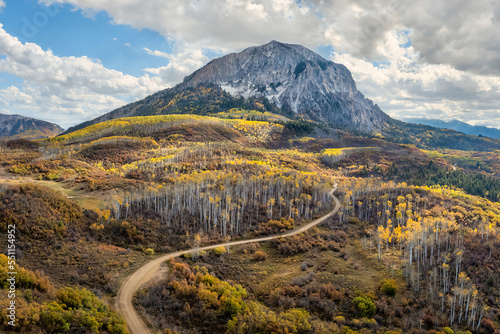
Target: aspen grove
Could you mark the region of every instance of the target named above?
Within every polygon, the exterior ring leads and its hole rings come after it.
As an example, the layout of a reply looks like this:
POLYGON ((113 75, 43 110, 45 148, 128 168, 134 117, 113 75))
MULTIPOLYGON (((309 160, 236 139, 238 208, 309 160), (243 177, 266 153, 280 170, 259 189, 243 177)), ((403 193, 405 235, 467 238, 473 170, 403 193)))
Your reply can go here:
POLYGON ((485 216, 493 217, 491 212, 465 224, 456 221, 460 214, 446 210, 442 206, 430 204, 428 194, 440 194, 444 192, 459 197, 472 197, 455 190, 424 187, 407 187, 406 184, 384 183, 378 179, 351 179, 341 182, 340 189, 345 194, 340 220, 344 223, 352 219, 369 221, 370 224, 362 241, 363 248, 376 251, 378 259, 382 260, 384 252, 399 251, 407 282, 411 284, 415 293, 426 295, 449 319, 450 325, 460 324, 478 331, 486 305, 476 285, 466 272, 468 268, 462 267, 463 257, 467 250, 464 240, 467 236, 480 237, 485 243, 496 241, 498 234, 496 227, 497 214, 492 220, 487 220, 485 216))
POLYGON ((326 209, 324 203, 331 203, 329 192, 332 186, 323 178, 313 173, 307 173, 268 167, 263 170, 248 168, 243 168, 239 172, 223 171, 195 171, 189 174, 176 174, 164 184, 155 184, 123 193, 113 198, 113 210, 116 219, 130 219, 153 214, 159 217, 168 227, 197 232, 202 231, 211 235, 227 236, 239 234, 257 227, 251 223, 286 216, 296 220, 312 218, 314 214, 326 209))

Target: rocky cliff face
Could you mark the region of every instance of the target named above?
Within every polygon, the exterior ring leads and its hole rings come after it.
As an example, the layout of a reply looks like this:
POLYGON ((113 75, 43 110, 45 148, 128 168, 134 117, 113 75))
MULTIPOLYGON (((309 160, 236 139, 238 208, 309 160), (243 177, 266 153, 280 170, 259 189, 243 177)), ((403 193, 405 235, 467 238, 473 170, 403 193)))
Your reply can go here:
POLYGON ((69 131, 102 121, 120 117, 183 112, 183 108, 172 108, 172 100, 176 102, 190 96, 200 94, 195 91, 200 87, 212 87, 212 91, 218 94, 217 98, 211 97, 206 100, 219 102, 213 109, 207 108, 196 111, 196 107, 190 107, 191 112, 205 113, 215 110, 241 106, 232 104, 239 103, 243 100, 254 99, 269 102, 286 113, 300 115, 315 121, 324 122, 336 127, 369 132, 385 128, 391 119, 358 90, 350 72, 345 66, 327 60, 303 46, 288 44, 273 41, 265 45, 249 48, 239 53, 233 53, 213 60, 203 67, 185 78, 183 82, 172 88, 153 94, 145 99, 120 108, 93 121, 88 122, 69 131))
POLYGON ((0 137, 8 137, 32 139, 38 139, 56 136, 64 131, 62 128, 55 124, 48 122, 18 115, 10 115, 0 114, 0 137))
POLYGON ((358 90, 350 72, 345 66, 328 61, 312 51, 302 46, 287 44, 273 41, 265 45, 249 48, 239 53, 230 54, 212 61, 186 78, 178 88, 193 87, 210 83, 219 85, 225 91, 236 97, 264 97, 280 108, 297 114, 301 114, 317 121, 323 121, 348 128, 369 131, 383 128, 389 119, 372 101, 365 98, 358 90))

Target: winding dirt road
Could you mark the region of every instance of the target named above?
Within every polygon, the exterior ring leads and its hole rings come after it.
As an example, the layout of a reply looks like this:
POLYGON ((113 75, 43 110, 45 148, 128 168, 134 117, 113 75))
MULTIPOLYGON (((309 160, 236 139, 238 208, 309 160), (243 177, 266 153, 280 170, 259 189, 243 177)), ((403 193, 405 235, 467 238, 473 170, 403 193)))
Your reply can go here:
POLYGON ((187 253, 191 253, 196 250, 199 251, 213 249, 222 246, 229 246, 240 245, 255 242, 260 242, 267 241, 283 237, 289 237, 303 232, 323 222, 337 213, 340 207, 340 202, 333 194, 338 185, 336 183, 330 194, 332 195, 335 202, 335 207, 333 211, 295 230, 283 234, 246 240, 242 240, 224 243, 170 253, 159 257, 149 262, 140 268, 128 277, 122 285, 118 293, 116 303, 117 308, 124 318, 127 323, 129 331, 133 334, 146 334, 151 333, 134 308, 132 302, 134 294, 142 287, 155 277, 162 263, 169 259, 178 257, 187 253))

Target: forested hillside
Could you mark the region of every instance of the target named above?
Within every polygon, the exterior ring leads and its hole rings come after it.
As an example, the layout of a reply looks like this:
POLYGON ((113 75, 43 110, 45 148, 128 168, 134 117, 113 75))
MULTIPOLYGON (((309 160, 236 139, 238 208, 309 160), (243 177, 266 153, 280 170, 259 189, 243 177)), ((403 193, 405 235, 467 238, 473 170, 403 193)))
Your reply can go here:
MULTIPOLYGON (((7 239, 9 225, 16 225, 16 256, 18 268, 18 327, 11 331, 4 306, 0 315, 2 332, 59 333, 126 333, 125 319, 118 314, 115 304, 120 287, 131 274, 159 256, 182 250, 192 250, 160 266, 161 270, 135 294, 134 307, 155 333, 494 333, 500 326, 500 293, 499 174, 498 153, 494 151, 423 150, 419 145, 398 144, 378 136, 350 133, 305 120, 293 120, 283 115, 255 110, 233 109, 208 116, 192 115, 154 115, 109 120, 58 137, 36 141, 12 140, 2 143, 0 158, 0 237, 7 239), (229 242, 289 233, 334 210, 334 196, 341 201, 339 211, 315 227, 301 233, 264 242, 229 246, 229 242), (201 250, 204 245, 220 245, 212 250, 201 250)), ((0 292, 7 295, 7 285, 0 292)))

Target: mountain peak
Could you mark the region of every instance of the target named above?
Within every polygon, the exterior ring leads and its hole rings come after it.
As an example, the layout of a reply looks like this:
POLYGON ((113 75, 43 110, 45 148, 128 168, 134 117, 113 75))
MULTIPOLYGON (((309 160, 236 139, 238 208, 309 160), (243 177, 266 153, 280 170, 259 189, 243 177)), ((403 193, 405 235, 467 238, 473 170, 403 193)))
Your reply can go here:
POLYGON ((255 99, 271 105, 288 115, 297 116, 343 128, 369 132, 385 128, 390 121, 389 116, 384 113, 358 90, 350 72, 345 66, 325 59, 313 51, 301 45, 287 44, 274 40, 266 44, 250 47, 238 53, 233 53, 215 59, 185 78, 183 82, 172 88, 157 93, 145 99, 118 109, 84 125, 113 118, 142 115, 177 113, 187 110, 192 114, 198 108, 200 113, 212 112, 219 109, 239 107, 247 101, 255 99), (216 87, 218 96, 193 96, 197 90, 205 95, 210 93, 197 89, 200 87, 216 87), (184 105, 189 105, 189 109, 180 109, 172 104, 180 99, 187 99, 184 105), (200 106, 199 99, 206 101, 217 104, 207 108, 200 106), (226 96, 231 96, 234 102, 222 103, 224 91, 226 96))
POLYGON ((311 50, 301 45, 297 44, 291 44, 273 40, 266 44, 259 46, 255 46, 248 48, 241 52, 242 54, 246 52, 267 53, 267 56, 270 56, 269 52, 272 52, 279 56, 283 56, 285 54, 293 54, 297 57, 303 58, 303 60, 313 61, 325 63, 329 63, 334 64, 333 62, 329 61, 322 57, 318 54, 311 50))
POLYGON ((300 45, 282 43, 274 40, 266 44, 248 48, 238 53, 233 53, 213 60, 205 66, 186 78, 178 89, 195 88, 200 85, 216 84, 233 96, 247 99, 251 97, 264 98, 289 113, 301 114, 312 120, 336 124, 338 126, 366 131, 383 128, 389 119, 380 109, 358 91, 355 83, 349 70, 344 66, 325 59, 315 52, 300 45))
POLYGON ((249 49, 272 49, 270 48, 279 49, 292 49, 290 50, 297 49, 306 49, 306 48, 300 45, 296 44, 291 44, 278 41, 274 40, 273 40, 268 43, 263 45, 250 47, 249 49))
POLYGON ((64 131, 63 129, 56 124, 40 120, 22 116, 17 114, 14 115, 0 114, 0 137, 10 137, 17 138, 36 139, 56 136, 64 131))
POLYGON ((281 42, 274 40, 273 40, 268 43, 264 45, 267 45, 274 46, 278 45, 281 46, 286 44, 281 42))

